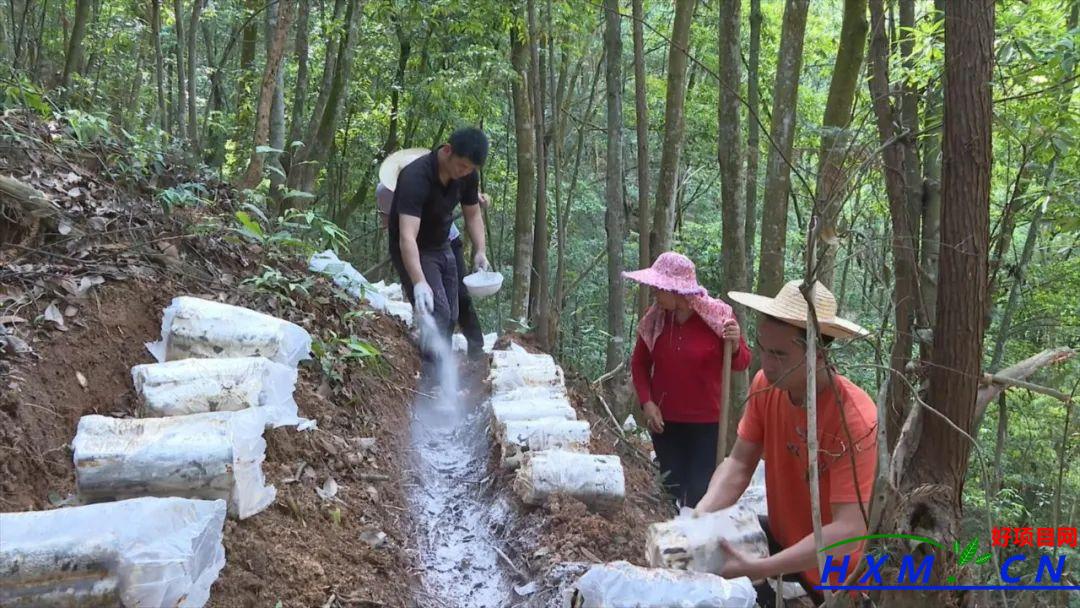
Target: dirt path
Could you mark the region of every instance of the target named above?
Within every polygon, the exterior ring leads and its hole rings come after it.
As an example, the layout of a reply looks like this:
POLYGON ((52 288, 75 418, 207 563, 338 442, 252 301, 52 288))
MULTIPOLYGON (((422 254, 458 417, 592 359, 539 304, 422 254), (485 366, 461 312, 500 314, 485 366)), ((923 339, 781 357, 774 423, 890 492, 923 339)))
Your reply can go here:
POLYGON ((411 433, 415 467, 409 497, 418 536, 423 588, 418 595, 422 605, 497 608, 509 605, 512 592, 512 582, 498 554, 500 540, 493 535, 493 523, 511 515, 485 499, 482 488, 488 473, 488 457, 490 441, 485 431, 485 417, 480 407, 481 386, 469 381, 465 391, 442 390, 438 387, 429 387, 414 405, 411 433))

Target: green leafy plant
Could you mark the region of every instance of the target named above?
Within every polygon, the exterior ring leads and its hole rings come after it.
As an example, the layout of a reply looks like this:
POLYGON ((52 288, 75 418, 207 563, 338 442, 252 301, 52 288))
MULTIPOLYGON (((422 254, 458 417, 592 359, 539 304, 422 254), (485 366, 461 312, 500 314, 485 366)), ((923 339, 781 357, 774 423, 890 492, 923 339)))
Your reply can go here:
POLYGON ((263 272, 259 275, 246 279, 240 284, 250 286, 259 291, 269 293, 293 306, 297 305, 294 297, 298 294, 306 297, 310 296, 310 288, 313 282, 313 278, 308 276, 300 279, 295 279, 270 266, 262 265, 263 272))
POLYGON ((203 205, 207 202, 203 197, 208 194, 207 190, 204 185, 194 182, 188 182, 158 192, 155 198, 164 209, 168 212, 177 207, 191 207, 203 205))

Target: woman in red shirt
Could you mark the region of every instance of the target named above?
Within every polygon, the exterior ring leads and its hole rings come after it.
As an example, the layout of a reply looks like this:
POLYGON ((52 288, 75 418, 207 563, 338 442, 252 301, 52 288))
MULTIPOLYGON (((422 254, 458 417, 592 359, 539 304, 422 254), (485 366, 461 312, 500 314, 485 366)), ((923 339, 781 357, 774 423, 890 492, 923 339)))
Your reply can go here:
POLYGON ((715 467, 720 411, 720 398, 723 369, 724 340, 739 342, 730 362, 733 371, 743 371, 749 366, 751 355, 731 308, 723 301, 709 297, 706 289, 697 283, 694 264, 685 256, 672 252, 660 254, 651 268, 625 273, 625 277, 652 288, 655 301, 642 318, 637 331, 638 337, 631 361, 632 378, 651 436, 661 471, 667 473, 666 483, 679 505, 693 508, 704 495, 715 467))

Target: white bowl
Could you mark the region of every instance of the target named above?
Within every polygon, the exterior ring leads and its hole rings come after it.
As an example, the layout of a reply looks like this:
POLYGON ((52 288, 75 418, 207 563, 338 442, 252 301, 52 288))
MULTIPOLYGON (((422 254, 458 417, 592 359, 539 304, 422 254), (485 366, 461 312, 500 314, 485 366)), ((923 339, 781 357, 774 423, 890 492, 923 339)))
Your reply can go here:
POLYGON ((481 298, 496 294, 500 289, 504 280, 501 273, 490 271, 478 271, 464 277, 463 281, 471 297, 481 298))

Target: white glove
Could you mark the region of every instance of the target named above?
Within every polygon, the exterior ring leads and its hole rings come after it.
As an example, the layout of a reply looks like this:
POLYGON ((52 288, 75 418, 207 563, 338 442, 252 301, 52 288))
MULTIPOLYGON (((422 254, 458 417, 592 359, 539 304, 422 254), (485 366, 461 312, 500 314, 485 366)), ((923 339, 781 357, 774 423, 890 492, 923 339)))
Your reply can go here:
POLYGON ((420 313, 432 314, 434 310, 434 297, 432 289, 426 282, 416 284, 413 288, 413 294, 415 306, 420 313))
POLYGON ((490 265, 487 259, 485 254, 482 252, 477 252, 474 258, 474 269, 480 271, 491 271, 490 265))

